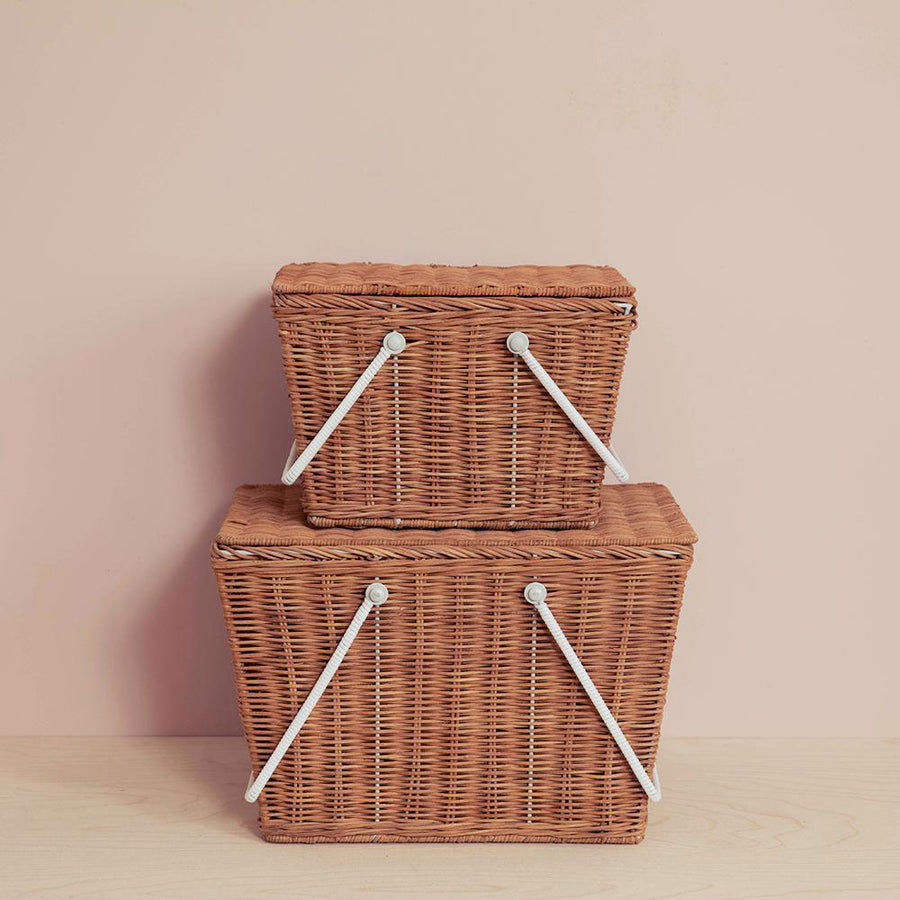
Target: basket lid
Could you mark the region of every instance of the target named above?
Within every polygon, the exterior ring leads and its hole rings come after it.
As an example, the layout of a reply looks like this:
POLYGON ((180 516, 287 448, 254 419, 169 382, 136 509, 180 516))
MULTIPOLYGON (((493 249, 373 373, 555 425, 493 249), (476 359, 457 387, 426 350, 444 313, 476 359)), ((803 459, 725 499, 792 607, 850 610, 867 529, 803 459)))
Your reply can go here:
POLYGON ((559 548, 687 546, 696 542, 696 535, 668 489, 658 483, 602 486, 600 520, 595 528, 557 531, 538 530, 398 529, 371 528, 365 529, 313 528, 303 522, 299 488, 279 485, 244 486, 237 489, 230 509, 216 539, 215 555, 229 559, 255 555, 249 548, 279 547, 296 549, 298 558, 304 558, 303 549, 316 550, 310 556, 321 559, 359 558, 356 552, 364 549, 367 559, 397 558, 399 548, 429 548, 428 556, 441 559, 443 548, 456 559, 462 547, 478 548, 479 555, 489 558, 494 547, 498 556, 509 556, 509 548, 528 548, 529 557, 559 557, 559 548))
POLYGON ((377 263, 314 263, 288 264, 279 270, 272 285, 275 294, 319 294, 326 293, 368 295, 420 296, 497 296, 596 297, 602 298, 633 297, 635 290, 628 280, 614 268, 607 266, 576 265, 562 266, 539 266, 523 265, 506 267, 480 266, 463 267, 439 265, 400 265, 377 263))

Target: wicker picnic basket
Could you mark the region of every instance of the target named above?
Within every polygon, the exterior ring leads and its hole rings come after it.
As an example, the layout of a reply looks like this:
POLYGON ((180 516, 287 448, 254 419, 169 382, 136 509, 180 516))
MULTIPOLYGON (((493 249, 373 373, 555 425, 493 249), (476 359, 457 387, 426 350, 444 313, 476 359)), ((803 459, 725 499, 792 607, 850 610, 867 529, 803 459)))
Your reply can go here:
POLYGON ((274 842, 371 841, 543 841, 635 843, 644 835, 648 799, 660 798, 654 767, 676 625, 695 535, 668 491, 658 484, 603 487, 600 522, 594 529, 563 531, 314 530, 300 520, 298 490, 279 486, 240 487, 211 552, 227 624, 240 709, 253 767, 247 800, 259 800, 262 835, 274 842))
POLYGON ((306 470, 301 483, 307 522, 316 526, 551 528, 583 527, 597 522, 605 464, 623 481, 628 474, 608 445, 629 336, 636 322, 634 287, 611 267, 469 267, 310 263, 285 266, 273 283, 273 308, 280 334, 296 439, 282 480, 290 485, 306 470))

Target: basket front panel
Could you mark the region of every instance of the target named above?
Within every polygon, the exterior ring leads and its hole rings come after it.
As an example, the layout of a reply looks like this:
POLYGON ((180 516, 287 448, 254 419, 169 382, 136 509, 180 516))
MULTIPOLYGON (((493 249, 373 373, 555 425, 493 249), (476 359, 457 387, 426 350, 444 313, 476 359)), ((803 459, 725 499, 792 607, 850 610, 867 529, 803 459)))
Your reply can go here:
POLYGON ((586 522, 596 520, 604 466, 521 361, 507 351, 504 340, 512 330, 527 330, 535 354, 605 443, 612 429, 620 378, 633 319, 611 304, 606 311, 550 313, 533 311, 481 313, 331 312, 279 313, 278 319, 295 429, 300 447, 309 442, 377 352, 385 332, 399 329, 407 337, 407 349, 385 365, 308 468, 302 482, 306 509, 309 516, 352 523, 402 519, 441 524, 501 522, 586 522))
POLYGON ((218 575, 234 659, 241 713, 255 772, 261 768, 317 678, 357 608, 366 585, 379 577, 391 588, 388 603, 370 615, 332 683, 260 797, 260 822, 266 837, 275 840, 528 840, 639 841, 646 821, 646 797, 535 611, 522 600, 522 587, 535 577, 547 584, 554 613, 646 768, 654 762, 678 611, 689 558, 664 558, 637 551, 625 557, 577 560, 308 563, 288 562, 238 562, 219 565, 218 575))

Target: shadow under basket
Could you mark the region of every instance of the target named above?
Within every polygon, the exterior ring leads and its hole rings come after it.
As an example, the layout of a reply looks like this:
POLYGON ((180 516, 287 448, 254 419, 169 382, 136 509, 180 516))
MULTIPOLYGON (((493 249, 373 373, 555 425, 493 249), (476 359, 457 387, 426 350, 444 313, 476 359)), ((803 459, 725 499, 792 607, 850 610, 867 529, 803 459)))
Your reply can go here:
POLYGON ((612 267, 578 266, 455 267, 309 263, 284 266, 273 283, 273 311, 278 325, 299 458, 292 456, 285 469, 285 484, 301 479, 307 523, 315 526, 392 527, 574 528, 596 524, 605 466, 622 479, 618 459, 608 446, 629 338, 637 320, 633 286, 612 267))
POLYGON ((654 768, 676 627, 695 535, 669 492, 658 484, 603 487, 600 524, 590 530, 551 531, 321 530, 302 524, 297 489, 280 486, 240 487, 211 552, 232 651, 239 707, 253 769, 246 799, 258 799, 262 836, 274 842, 478 841, 636 843, 644 836, 648 799, 660 798, 654 768))

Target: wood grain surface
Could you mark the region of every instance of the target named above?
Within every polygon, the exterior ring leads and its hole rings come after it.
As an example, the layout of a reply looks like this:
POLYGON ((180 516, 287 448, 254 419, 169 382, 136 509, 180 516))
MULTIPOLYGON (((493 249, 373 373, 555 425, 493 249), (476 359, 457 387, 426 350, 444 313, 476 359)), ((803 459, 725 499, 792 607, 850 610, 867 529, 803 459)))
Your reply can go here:
POLYGON ((659 761, 665 798, 652 808, 646 841, 636 846, 506 845, 272 845, 262 842, 255 825, 255 809, 242 801, 248 773, 247 753, 239 738, 90 738, 0 738, 0 897, 97 898, 386 898, 524 898, 665 898, 900 897, 900 741, 664 740, 659 761))

